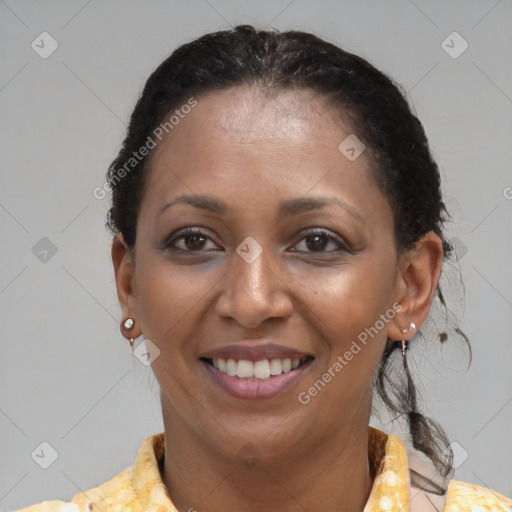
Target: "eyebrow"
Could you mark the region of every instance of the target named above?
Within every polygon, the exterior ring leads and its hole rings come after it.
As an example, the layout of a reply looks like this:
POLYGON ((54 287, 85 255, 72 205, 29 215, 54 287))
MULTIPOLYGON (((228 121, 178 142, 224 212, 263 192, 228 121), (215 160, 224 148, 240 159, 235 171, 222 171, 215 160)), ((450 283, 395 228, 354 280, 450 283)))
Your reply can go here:
MULTIPOLYGON (((364 219, 361 214, 348 204, 335 197, 302 197, 288 200, 282 202, 279 208, 279 216, 284 217, 291 216, 327 206, 332 204, 340 207, 359 220, 364 223, 364 219)), ((226 204, 212 197, 204 195, 195 195, 185 194, 176 198, 162 207, 159 211, 157 215, 161 215, 164 211, 176 204, 183 203, 221 215, 228 213, 232 210, 226 204)))

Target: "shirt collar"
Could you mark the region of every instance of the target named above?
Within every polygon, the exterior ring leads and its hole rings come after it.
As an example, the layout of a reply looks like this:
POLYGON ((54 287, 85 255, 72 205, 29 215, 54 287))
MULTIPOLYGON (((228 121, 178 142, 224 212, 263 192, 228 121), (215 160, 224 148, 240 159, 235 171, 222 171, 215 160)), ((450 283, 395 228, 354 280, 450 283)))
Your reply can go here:
POLYGON ((410 512, 410 477, 409 473, 406 448, 400 439, 390 434, 386 434, 378 429, 368 426, 368 432, 370 461, 377 469, 373 485, 366 505, 363 512, 389 511, 387 510, 406 512, 410 512))
MULTIPOLYGON (((374 469, 375 478, 370 494, 363 512, 392 511, 410 512, 410 477, 409 473, 406 448, 400 439, 370 426, 368 430, 369 450, 369 460, 374 469)), ((154 511, 177 512, 161 479, 160 468, 165 452, 165 433, 161 432, 145 439, 139 450, 133 469, 133 478, 132 483, 134 491, 143 510, 150 512, 154 511)))

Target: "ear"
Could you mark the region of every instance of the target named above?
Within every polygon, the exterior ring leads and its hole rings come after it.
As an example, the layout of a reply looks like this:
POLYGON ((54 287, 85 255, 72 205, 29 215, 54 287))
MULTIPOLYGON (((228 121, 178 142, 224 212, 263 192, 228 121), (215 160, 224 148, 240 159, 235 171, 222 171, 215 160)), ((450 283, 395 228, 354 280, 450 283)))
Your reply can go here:
POLYGON ((431 231, 422 237, 414 247, 400 256, 398 265, 399 269, 397 277, 395 300, 403 307, 396 315, 393 323, 388 324, 387 338, 394 340, 407 340, 415 336, 415 328, 410 329, 407 333, 402 333, 400 329, 408 329, 413 322, 417 330, 428 316, 437 287, 441 272, 444 253, 440 237, 431 231))
POLYGON ((114 269, 118 299, 122 310, 121 333, 126 339, 139 337, 142 333, 140 322, 138 319, 138 312, 135 287, 135 267, 134 256, 124 240, 122 234, 117 234, 114 238, 111 249, 111 253, 114 269), (124 320, 131 317, 134 321, 134 327, 129 331, 124 328, 124 320))

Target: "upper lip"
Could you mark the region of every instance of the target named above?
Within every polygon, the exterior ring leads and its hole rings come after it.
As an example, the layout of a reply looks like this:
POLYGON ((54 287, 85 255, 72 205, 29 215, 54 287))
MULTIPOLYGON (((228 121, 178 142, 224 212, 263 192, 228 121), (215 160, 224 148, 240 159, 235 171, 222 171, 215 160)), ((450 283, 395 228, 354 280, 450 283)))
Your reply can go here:
POLYGON ((266 342, 262 340, 255 341, 253 338, 252 340, 241 340, 232 344, 207 351, 200 357, 212 359, 216 358, 255 361, 266 359, 302 359, 313 355, 294 348, 288 347, 271 342, 266 342))

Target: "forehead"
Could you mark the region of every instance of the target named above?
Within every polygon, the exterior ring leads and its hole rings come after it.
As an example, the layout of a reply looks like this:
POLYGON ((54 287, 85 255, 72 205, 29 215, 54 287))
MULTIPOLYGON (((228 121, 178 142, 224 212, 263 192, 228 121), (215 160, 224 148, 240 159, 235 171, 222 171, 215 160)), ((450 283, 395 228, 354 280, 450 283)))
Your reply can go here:
POLYGON ((310 91, 306 90, 290 90, 262 89, 255 86, 243 86, 212 94, 203 99, 203 119, 215 122, 218 130, 232 138, 236 138, 239 142, 264 141, 268 142, 277 141, 292 143, 306 143, 314 141, 317 135, 329 125, 334 126, 336 117, 332 115, 332 109, 327 106, 326 100, 310 91))
MULTIPOLYGON (((323 142, 338 145, 337 140, 344 135, 352 134, 349 112, 334 110, 326 99, 308 90, 280 90, 269 88, 262 89, 255 85, 245 85, 208 93, 197 98, 197 106, 192 109, 187 108, 188 114, 174 117, 174 125, 158 144, 152 155, 153 160, 167 150, 178 151, 184 146, 200 140, 202 145, 212 142, 218 144, 223 142, 245 144, 258 143, 305 146, 312 146, 323 142), (327 132, 335 136, 332 140, 324 140, 327 132)), ((177 113, 182 109, 178 106, 177 113)))
POLYGON ((197 105, 179 120, 153 151, 149 165, 149 180, 145 195, 156 208, 157 204, 183 193, 216 193, 229 197, 235 203, 256 205, 260 197, 263 205, 268 206, 274 196, 296 197, 317 191, 340 192, 362 207, 374 205, 383 199, 369 172, 370 159, 364 151, 354 162, 347 159, 338 148, 341 142, 353 133, 349 116, 334 110, 325 99, 309 91, 262 91, 254 87, 238 87, 214 92, 197 98, 197 105))

